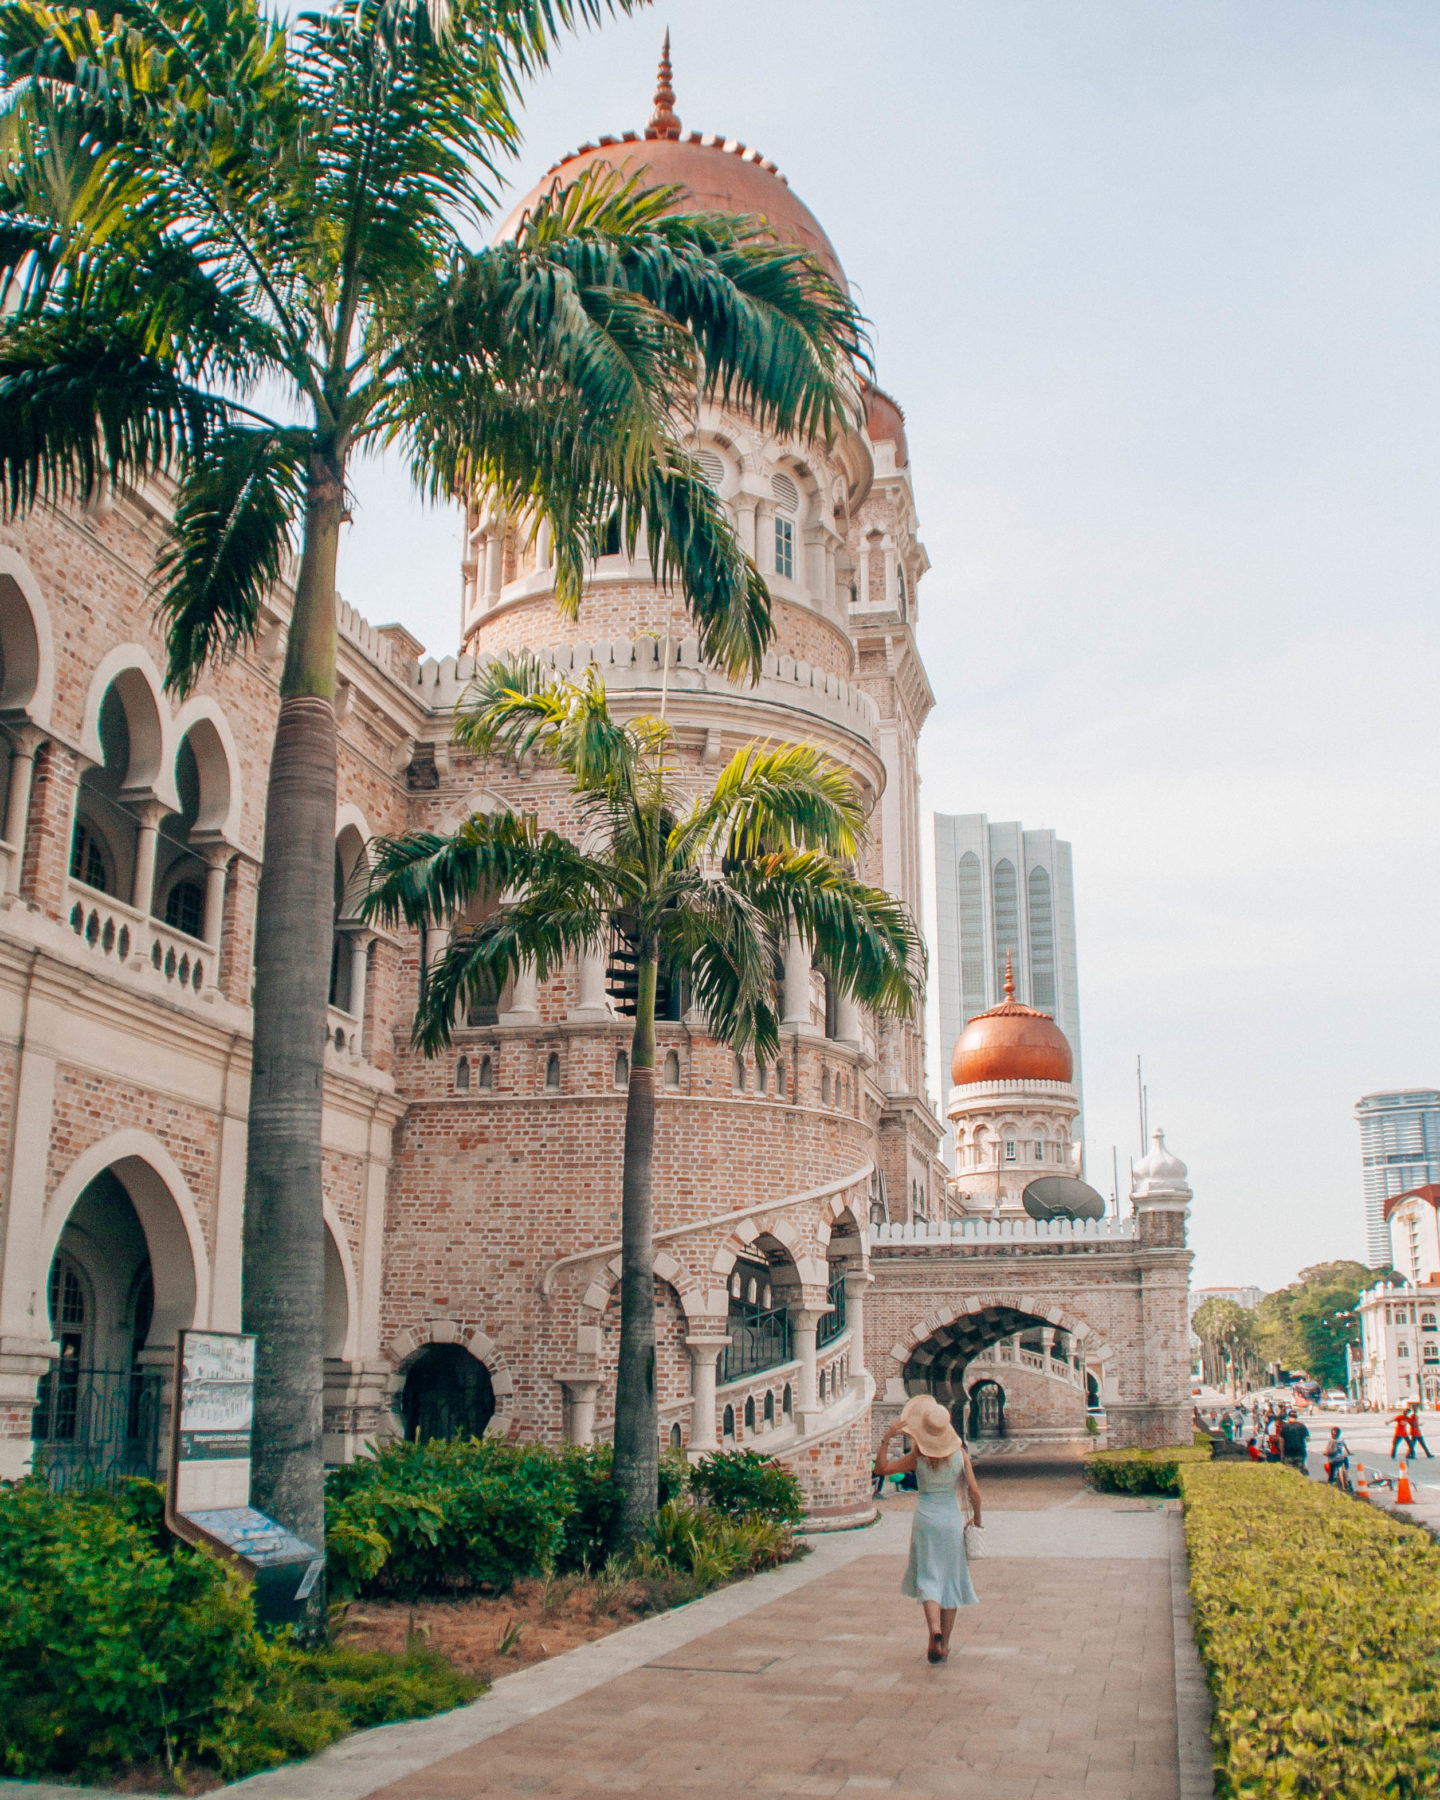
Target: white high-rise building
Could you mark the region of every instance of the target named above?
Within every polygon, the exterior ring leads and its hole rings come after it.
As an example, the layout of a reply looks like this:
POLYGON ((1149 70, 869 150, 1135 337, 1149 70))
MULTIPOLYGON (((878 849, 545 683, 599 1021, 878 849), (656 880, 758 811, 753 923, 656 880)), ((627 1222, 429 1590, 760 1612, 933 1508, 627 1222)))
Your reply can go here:
POLYGON ((1440 1183, 1440 1090, 1402 1090, 1368 1095, 1359 1100, 1354 1112, 1361 1129, 1367 1253, 1371 1267, 1382 1267, 1391 1261, 1391 1236, 1384 1212, 1386 1200, 1427 1184, 1440 1183))
MULTIPOLYGON (((1007 951, 1011 957, 1017 999, 1055 1018, 1072 1050, 1074 1086, 1080 1096, 1081 1068, 1072 849, 1051 830, 1025 830, 1019 822, 992 823, 985 814, 935 814, 936 945, 942 1070, 947 1067, 953 1044, 971 1019, 1004 1000, 1007 951)), ((947 1126, 944 1155, 954 1169, 954 1123, 947 1126)), ((1075 1138, 1082 1136, 1079 1119, 1075 1121, 1075 1138)))

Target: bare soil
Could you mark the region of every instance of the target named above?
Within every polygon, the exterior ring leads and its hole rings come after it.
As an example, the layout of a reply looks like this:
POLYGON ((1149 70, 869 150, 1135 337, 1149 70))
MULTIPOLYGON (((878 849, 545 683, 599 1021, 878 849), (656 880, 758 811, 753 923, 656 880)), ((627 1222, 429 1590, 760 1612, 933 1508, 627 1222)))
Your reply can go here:
POLYGON ((353 1601, 338 1635, 357 1648, 403 1654, 410 1640, 441 1653, 464 1674, 490 1681, 604 1636, 672 1604, 675 1599, 660 1582, 625 1581, 617 1584, 562 1577, 553 1581, 525 1580, 503 1596, 414 1601, 353 1601))

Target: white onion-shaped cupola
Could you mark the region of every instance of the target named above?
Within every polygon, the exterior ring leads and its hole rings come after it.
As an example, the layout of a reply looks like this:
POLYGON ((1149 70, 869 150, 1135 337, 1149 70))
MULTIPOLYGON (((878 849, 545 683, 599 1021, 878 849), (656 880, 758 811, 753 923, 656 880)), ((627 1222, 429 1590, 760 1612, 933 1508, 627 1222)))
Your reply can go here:
POLYGON ((1192 1196, 1186 1164, 1174 1155, 1166 1146, 1163 1129, 1156 1128, 1152 1135, 1152 1148, 1147 1155, 1134 1165, 1132 1195, 1137 1207, 1156 1206, 1187 1206, 1192 1196))

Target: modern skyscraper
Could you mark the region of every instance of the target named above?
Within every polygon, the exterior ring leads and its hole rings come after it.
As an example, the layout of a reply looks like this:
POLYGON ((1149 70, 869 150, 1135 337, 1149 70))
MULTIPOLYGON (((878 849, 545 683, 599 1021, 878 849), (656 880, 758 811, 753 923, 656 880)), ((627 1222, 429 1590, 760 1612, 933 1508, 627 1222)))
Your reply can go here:
POLYGON ((1359 1101, 1354 1111, 1361 1129, 1367 1252, 1371 1266, 1388 1265, 1391 1259, 1390 1235, 1384 1216, 1385 1200, 1426 1184, 1440 1182, 1440 1090, 1405 1090, 1367 1095, 1359 1101))
MULTIPOLYGON (((935 814, 936 937, 942 1070, 947 1069, 952 1048, 964 1026, 976 1015, 1000 1003, 1004 991, 1007 951, 1011 957, 1017 998, 1054 1018, 1070 1044, 1074 1063, 1073 1085, 1082 1087, 1071 845, 1048 830, 1025 830, 1019 822, 991 823, 985 814, 935 814)), ((954 1168, 954 1135, 950 1125, 945 1139, 945 1159, 954 1168)))

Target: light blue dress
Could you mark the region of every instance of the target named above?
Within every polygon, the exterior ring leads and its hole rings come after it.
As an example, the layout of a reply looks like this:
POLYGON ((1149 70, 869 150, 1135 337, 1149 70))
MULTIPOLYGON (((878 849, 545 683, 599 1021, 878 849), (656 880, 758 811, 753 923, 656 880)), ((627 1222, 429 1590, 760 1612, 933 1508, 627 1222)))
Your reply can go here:
POLYGON ((963 1472, 964 1451, 959 1449, 943 1464, 935 1467, 922 1456, 917 1458, 916 1472, 918 1495, 912 1523, 909 1560, 901 1591, 904 1596, 950 1608, 976 1604, 978 1599, 969 1576, 964 1543, 964 1521, 957 1490, 963 1472))

